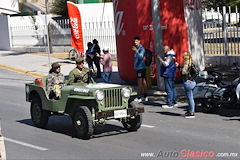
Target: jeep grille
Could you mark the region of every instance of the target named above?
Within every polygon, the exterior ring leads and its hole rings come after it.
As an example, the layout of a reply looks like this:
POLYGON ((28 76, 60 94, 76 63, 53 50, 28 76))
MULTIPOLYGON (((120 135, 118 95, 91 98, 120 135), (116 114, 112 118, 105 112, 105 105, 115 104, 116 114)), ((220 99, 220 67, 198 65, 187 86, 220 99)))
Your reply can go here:
POLYGON ((106 108, 110 108, 115 107, 122 106, 122 100, 121 89, 107 89, 109 90, 104 90, 105 96, 105 106, 106 108))

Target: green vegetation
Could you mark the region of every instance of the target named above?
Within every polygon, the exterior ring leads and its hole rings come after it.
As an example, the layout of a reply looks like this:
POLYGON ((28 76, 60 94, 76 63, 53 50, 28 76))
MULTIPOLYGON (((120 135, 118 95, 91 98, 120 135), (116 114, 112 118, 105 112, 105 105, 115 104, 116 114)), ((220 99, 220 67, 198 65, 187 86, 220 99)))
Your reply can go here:
POLYGON ((218 6, 221 12, 223 6, 230 6, 234 7, 232 9, 232 11, 235 11, 235 6, 239 6, 237 7, 240 8, 240 0, 202 0, 202 8, 212 9, 210 8, 212 8, 216 10, 216 9, 218 6))
MULTIPOLYGON (((57 14, 55 15, 60 15, 64 17, 68 17, 67 5, 66 4, 67 0, 54 0, 51 6, 50 13, 57 14)), ((70 0, 68 1, 75 2, 75 0, 74 0, 70 0)))

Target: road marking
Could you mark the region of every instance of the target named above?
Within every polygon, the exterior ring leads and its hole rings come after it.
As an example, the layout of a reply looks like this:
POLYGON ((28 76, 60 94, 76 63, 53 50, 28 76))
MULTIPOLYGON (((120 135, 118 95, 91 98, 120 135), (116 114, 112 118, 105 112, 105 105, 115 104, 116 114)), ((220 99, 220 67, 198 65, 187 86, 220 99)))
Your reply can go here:
POLYGON ((43 151, 49 150, 46 148, 40 147, 38 146, 23 142, 19 141, 4 137, 4 140, 7 141, 18 144, 24 146, 35 149, 43 151))
POLYGON ((147 125, 143 124, 140 126, 150 128, 154 128, 156 126, 147 125))

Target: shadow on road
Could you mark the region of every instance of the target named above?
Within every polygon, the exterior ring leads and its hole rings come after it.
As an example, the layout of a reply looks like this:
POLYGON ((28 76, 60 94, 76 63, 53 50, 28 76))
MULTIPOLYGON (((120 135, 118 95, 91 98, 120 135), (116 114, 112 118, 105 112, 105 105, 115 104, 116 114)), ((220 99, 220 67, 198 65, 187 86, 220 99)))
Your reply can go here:
POLYGON ((182 114, 172 112, 168 112, 164 111, 166 112, 154 112, 157 113, 170 116, 181 116, 182 118, 182 114))
MULTIPOLYGON (((234 108, 222 107, 218 109, 218 110, 213 113, 208 113, 204 112, 201 106, 200 105, 196 105, 195 110, 195 112, 203 112, 201 113, 212 115, 210 114, 214 115, 218 115, 224 117, 239 117, 239 119, 236 118, 232 119, 222 119, 226 121, 235 120, 239 120, 240 122, 240 109, 234 108)), ((187 106, 180 106, 182 107, 178 107, 178 108, 187 109, 187 106)))
MULTIPOLYGON (((28 53, 24 53, 18 52, 20 53, 13 52, 11 53, 2 53, 1 56, 16 56, 25 54, 29 54, 28 53)), ((0 51, 1 51, 1 50, 0 49, 0 51)))
POLYGON ((103 137, 116 135, 121 134, 125 134, 129 132, 126 130, 123 129, 125 128, 111 124, 107 124, 103 126, 99 125, 95 126, 94 129, 94 133, 93 138, 99 138, 103 137))
POLYGON ((149 100, 148 102, 143 102, 142 104, 151 106, 152 107, 160 107, 164 104, 161 103, 149 100))
POLYGON ((22 79, 12 78, 0 78, 0 80, 7 80, 12 81, 16 81, 20 82, 20 81, 24 82, 29 81, 27 82, 32 82, 33 80, 22 79))
MULTIPOLYGON (((42 130, 47 130, 58 133, 63 134, 69 136, 73 138, 77 138, 77 136, 74 129, 72 124, 72 120, 70 116, 65 116, 53 116, 49 117, 49 120, 47 126, 42 130)), ((97 138, 109 136, 113 136, 115 135, 128 133, 128 131, 123 129, 123 127, 111 124, 107 124, 103 126, 99 125, 98 125, 94 127, 94 133, 92 138, 97 138)), ((31 119, 24 119, 22 120, 18 120, 17 122, 34 127, 35 127, 33 124, 31 119)), ((119 123, 120 125, 120 122, 119 123)))
POLYGON ((225 117, 229 117, 229 119, 222 119, 225 121, 231 121, 236 120, 240 121, 240 113, 240 109, 234 109, 224 108, 220 108, 214 113, 213 114, 225 117), (237 118, 238 116, 239 118, 237 118))

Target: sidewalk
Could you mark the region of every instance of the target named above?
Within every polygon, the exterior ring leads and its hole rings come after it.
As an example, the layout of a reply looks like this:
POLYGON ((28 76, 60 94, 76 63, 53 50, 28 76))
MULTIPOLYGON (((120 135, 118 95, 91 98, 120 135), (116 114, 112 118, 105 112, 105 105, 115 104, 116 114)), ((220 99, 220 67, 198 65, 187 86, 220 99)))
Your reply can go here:
MULTIPOLYGON (((20 73, 25 74, 27 74, 36 77, 41 77, 48 74, 49 70, 51 66, 49 68, 49 60, 48 56, 42 56, 30 54, 14 52, 15 51, 0 51, 0 68, 2 68, 20 73)), ((50 56, 50 63, 52 63, 57 62, 61 64, 61 72, 66 76, 68 76, 69 72, 74 68, 76 67, 75 63, 72 61, 54 58, 50 56)), ((123 84, 130 85, 120 78, 118 72, 118 68, 117 66, 113 66, 113 73, 111 79, 112 83, 119 84, 123 84)), ((165 92, 161 91, 158 91, 156 86, 153 86, 149 91, 149 95, 154 96, 166 96, 165 92)), ((184 89, 182 84, 176 84, 176 86, 178 97, 184 95, 184 89)), ((103 80, 101 79, 97 79, 97 82, 103 82, 103 80)), ((133 85, 131 84, 136 90, 137 86, 138 85, 133 85)))

